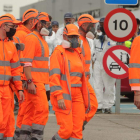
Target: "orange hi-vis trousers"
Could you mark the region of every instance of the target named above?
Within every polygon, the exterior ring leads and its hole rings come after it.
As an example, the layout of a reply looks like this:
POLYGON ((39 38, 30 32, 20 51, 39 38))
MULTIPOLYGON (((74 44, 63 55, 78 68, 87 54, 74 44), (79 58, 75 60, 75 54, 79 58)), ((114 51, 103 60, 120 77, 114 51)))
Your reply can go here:
POLYGON ((0 139, 12 139, 14 135, 15 128, 14 127, 15 123, 14 114, 14 96, 9 85, 5 86, 0 86, 0 139))
POLYGON ((82 93, 81 92, 81 88, 77 87, 72 87, 71 90, 72 104, 72 108, 69 114, 59 113, 61 112, 55 112, 55 113, 57 120, 58 125, 60 125, 60 128, 56 135, 54 136, 56 140, 66 140, 70 138, 72 139, 72 138, 76 140, 76 139, 78 140, 83 138, 82 131, 83 122, 85 118, 85 109, 83 101, 82 93))
MULTIPOLYGON (((16 140, 18 136, 19 137, 21 127, 22 123, 26 108, 26 96, 24 91, 24 97, 25 97, 23 102, 21 103, 19 103, 19 108, 17 117, 17 121, 15 133, 14 137, 16 140)), ((10 86, 12 90, 13 94, 15 93, 19 101, 19 96, 18 92, 15 87, 11 82, 10 85, 10 86)))
POLYGON ((34 83, 36 86, 36 94, 32 94, 27 92, 27 90, 25 90, 26 98, 26 108, 25 113, 22 124, 21 128, 20 135, 19 139, 22 140, 27 140, 31 138, 37 139, 37 140, 42 138, 43 140, 43 132, 46 124, 48 120, 49 109, 48 106, 48 101, 47 99, 45 85, 42 83, 34 83))
MULTIPOLYGON (((16 139, 18 136, 19 138, 21 127, 23 120, 26 108, 26 93, 24 90, 24 96, 25 98, 23 102, 21 103, 19 103, 19 108, 17 118, 16 128, 14 138, 16 139)), ((17 90, 14 91, 14 92, 16 95, 19 101, 19 95, 17 90)))
POLYGON ((85 123, 86 124, 88 122, 92 119, 96 112, 98 108, 98 104, 97 100, 96 95, 92 87, 89 82, 89 80, 87 84, 88 84, 89 91, 93 91, 91 92, 90 93, 90 107, 91 109, 89 113, 87 114, 86 115, 84 124, 85 123))

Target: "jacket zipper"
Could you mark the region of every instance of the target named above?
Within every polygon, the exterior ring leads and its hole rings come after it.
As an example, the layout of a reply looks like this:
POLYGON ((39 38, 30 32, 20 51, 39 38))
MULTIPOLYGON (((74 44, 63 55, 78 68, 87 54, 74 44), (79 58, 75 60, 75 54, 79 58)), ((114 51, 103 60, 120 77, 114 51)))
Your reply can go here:
POLYGON ((5 64, 5 58, 4 45, 4 39, 3 41, 3 49, 4 61, 4 77, 3 86, 5 83, 5 71, 6 73, 5 64))

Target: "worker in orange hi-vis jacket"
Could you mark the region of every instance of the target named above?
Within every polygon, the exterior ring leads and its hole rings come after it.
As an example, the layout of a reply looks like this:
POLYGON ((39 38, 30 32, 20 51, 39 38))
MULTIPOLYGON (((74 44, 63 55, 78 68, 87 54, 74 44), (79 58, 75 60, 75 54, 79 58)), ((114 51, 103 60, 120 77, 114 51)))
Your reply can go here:
MULTIPOLYGON (((29 9, 25 11, 22 17, 22 24, 18 26, 17 30, 14 36, 13 41, 16 43, 20 43, 20 44, 25 42, 25 38, 28 34, 32 32, 32 28, 34 24, 34 18, 38 15, 38 11, 35 9, 29 9)), ((19 104, 19 107, 17 119, 16 128, 14 138, 15 140, 18 139, 19 136, 22 123, 22 122, 26 108, 26 94, 24 91, 25 98, 24 102, 21 104, 19 104)), ((23 54, 23 48, 21 45, 21 49, 20 47, 19 49, 17 45, 18 53, 19 57, 21 65, 22 65, 21 78, 21 79, 23 83, 23 87, 25 83, 24 79, 25 81, 25 76, 23 72, 23 64, 24 66, 23 61, 24 63, 23 54), (21 50, 22 48, 22 52, 21 50)), ((19 96, 16 93, 17 97, 19 96)), ((14 92, 17 93, 17 91, 14 92)))
POLYGON ((134 103, 139 110, 140 108, 140 47, 139 49, 140 43, 140 36, 139 36, 135 38, 132 44, 130 56, 129 69, 129 83, 131 87, 131 90, 134 91, 134 103))
POLYGON ((0 16, 0 60, 0 139, 13 139, 14 133, 14 124, 15 122, 14 117, 13 106, 14 102, 13 98, 13 94, 9 85, 11 80, 12 80, 18 92, 19 96, 19 101, 20 103, 23 102, 24 98, 20 73, 21 72, 21 68, 20 64, 19 59, 16 48, 12 41, 8 38, 13 36, 15 35, 17 24, 20 24, 20 21, 16 20, 14 16, 10 14, 6 14, 2 16, 0 16))
POLYGON ((83 42, 81 46, 82 46, 82 53, 85 59, 85 66, 86 66, 85 68, 87 80, 89 92, 90 94, 90 101, 91 109, 89 113, 87 114, 86 115, 85 120, 83 126, 83 130, 84 128, 84 127, 90 120, 95 114, 97 110, 98 106, 97 99, 96 100, 96 95, 93 88, 92 87, 89 82, 90 72, 91 55, 91 52, 89 43, 86 37, 89 36, 93 37, 92 28, 94 28, 96 22, 97 24, 98 20, 95 20, 91 15, 87 14, 84 14, 79 17, 78 22, 79 28, 80 38, 82 41, 83 42))
POLYGON ((27 89, 25 90, 26 98, 26 102, 27 104, 22 124, 19 139, 21 140, 25 140, 29 139, 33 140, 38 139, 36 140, 43 139, 43 132, 46 124, 48 120, 48 116, 49 112, 45 86, 47 84, 49 84, 49 69, 48 65, 49 57, 49 50, 47 42, 44 40, 43 36, 46 36, 50 34, 50 32, 48 28, 49 16, 47 13, 41 11, 35 19, 33 29, 35 30, 25 38, 25 48, 23 52, 24 62, 24 71, 26 78, 27 85, 27 89))
MULTIPOLYGON (((24 44, 22 43, 20 43, 20 41, 18 37, 15 37, 11 35, 12 36, 8 35, 10 36, 8 37, 11 42, 13 42, 13 44, 14 44, 17 51, 18 56, 19 60, 23 58, 22 52, 24 49, 24 44)), ((10 87, 12 91, 12 111, 14 111, 14 106, 15 108, 14 104, 14 100, 15 94, 18 98, 19 106, 22 106, 20 105, 25 104, 25 93, 24 96, 24 100, 21 104, 20 99, 18 92, 18 91, 15 86, 12 78, 10 81, 10 87)), ((8 127, 9 130, 13 130, 13 132, 17 131, 15 130, 15 126, 14 115, 12 115, 11 119, 8 121, 11 121, 10 125, 8 127)), ((21 73, 21 78, 22 80, 23 67, 23 63, 20 62, 21 68, 20 75, 21 73)), ((16 140, 15 135, 14 136, 14 140, 16 140)))
POLYGON ((17 30, 15 34, 15 37, 18 37, 20 39, 21 43, 24 43, 25 39, 25 38, 27 35, 28 34, 32 32, 32 28, 34 24, 34 20, 37 15, 38 15, 38 11, 35 9, 30 9, 26 10, 23 14, 22 19, 22 24, 18 26, 17 30))
POLYGON ((79 50, 80 45, 79 42, 79 38, 80 34, 78 32, 78 28, 76 25, 72 24, 68 24, 64 29, 63 36, 64 40, 62 41, 62 45, 56 47, 51 57, 50 62, 50 82, 51 98, 51 102, 56 115, 57 123, 57 124, 61 126, 56 135, 53 136, 51 140, 70 140, 75 139, 80 140, 83 138, 82 131, 83 122, 85 118, 85 112, 88 113, 90 109, 90 101, 85 73, 85 62, 83 56, 79 50))

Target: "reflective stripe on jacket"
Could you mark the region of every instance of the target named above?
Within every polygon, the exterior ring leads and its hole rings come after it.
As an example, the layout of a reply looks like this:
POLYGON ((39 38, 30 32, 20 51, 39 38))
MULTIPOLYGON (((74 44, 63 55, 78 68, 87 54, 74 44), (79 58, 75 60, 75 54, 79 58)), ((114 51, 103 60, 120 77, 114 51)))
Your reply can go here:
MULTIPOLYGON (((61 46, 57 46, 54 51, 50 59, 50 80, 51 98, 51 102, 53 106, 53 110, 56 111, 62 112, 67 114, 70 112, 72 104, 71 97, 71 85, 70 78, 69 65, 67 56, 65 52, 65 49, 61 46), (63 99, 65 100, 66 110, 59 109, 57 100, 61 100, 59 99, 63 99)), ((90 105, 90 99, 88 90, 87 85, 86 77, 85 76, 85 72, 82 77, 82 91, 85 107, 88 112, 90 105)), ((83 63, 84 66, 84 62, 85 63, 81 54, 79 53, 78 53, 83 63)))

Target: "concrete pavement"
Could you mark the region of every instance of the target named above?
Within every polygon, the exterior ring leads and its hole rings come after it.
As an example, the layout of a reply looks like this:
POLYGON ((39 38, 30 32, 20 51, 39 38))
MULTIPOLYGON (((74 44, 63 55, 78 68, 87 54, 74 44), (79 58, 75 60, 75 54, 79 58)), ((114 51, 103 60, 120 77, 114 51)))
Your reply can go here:
MULTIPOLYGON (((95 115, 95 116, 86 127, 85 131, 83 132, 84 140, 140 140, 140 115, 138 114, 99 114, 97 115, 95 115)), ((44 136, 44 140, 50 140, 51 137, 56 133, 59 128, 59 126, 57 126, 56 119, 54 114, 50 114, 49 116, 49 120, 45 128, 44 136)))
MULTIPOLYGON (((134 103, 126 103, 128 104, 124 103, 126 104, 120 104, 120 113, 129 113, 129 114, 133 113, 137 114, 138 112, 140 115, 140 110, 138 110, 136 106, 135 107, 134 103)), ((115 106, 112 107, 112 112, 115 113, 115 106)))

